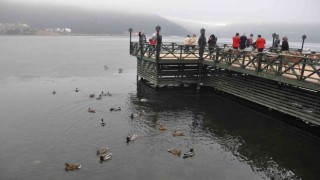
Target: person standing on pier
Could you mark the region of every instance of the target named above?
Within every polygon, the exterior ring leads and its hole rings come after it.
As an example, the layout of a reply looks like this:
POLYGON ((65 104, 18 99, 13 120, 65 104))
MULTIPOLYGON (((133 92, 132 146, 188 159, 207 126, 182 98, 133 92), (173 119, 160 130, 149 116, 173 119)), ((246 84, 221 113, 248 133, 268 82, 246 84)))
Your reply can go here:
POLYGON ((253 45, 253 34, 250 34, 250 36, 247 40, 246 45, 247 48, 253 45))
POLYGON ((247 38, 245 33, 243 33, 243 34, 240 38, 240 49, 242 50, 246 48, 246 46, 247 38))
POLYGON ((144 33, 145 32, 140 32, 138 33, 139 37, 139 43, 140 43, 143 44, 141 43, 146 43, 146 37, 144 33))
POLYGON ((279 35, 277 34, 274 41, 273 49, 277 50, 279 48, 280 42, 279 35))
POLYGON ((284 36, 283 39, 281 47, 281 52, 285 51, 289 51, 289 47, 288 40, 287 36, 284 36))
POLYGON ((139 39, 139 44, 140 48, 139 46, 140 50, 140 51, 142 55, 143 45, 145 42, 146 44, 146 38, 145 34, 141 31, 138 33, 139 39))
POLYGON ((189 47, 191 44, 191 42, 190 35, 187 35, 184 40, 185 49, 184 50, 185 53, 189 52, 189 47))
POLYGON ((265 39, 260 36, 262 35, 258 35, 258 37, 256 41, 256 46, 258 50, 258 52, 263 52, 264 48, 265 48, 266 40, 265 39))
POLYGON ((213 34, 211 34, 209 40, 208 41, 208 45, 210 53, 210 59, 214 50, 215 45, 216 47, 217 37, 213 34))
POLYGON ((193 51, 195 48, 197 40, 196 35, 197 34, 193 34, 190 41, 190 45, 191 45, 193 51))
POLYGON ((204 48, 205 48, 207 42, 206 39, 204 32, 203 34, 202 32, 198 40, 199 52, 200 57, 202 57, 204 52, 204 48))
POLYGON ((150 48, 149 49, 149 55, 150 57, 153 53, 154 55, 155 48, 157 43, 156 39, 157 41, 156 33, 153 33, 152 37, 149 39, 150 48))
POLYGON ((232 38, 233 42, 233 46, 232 44, 233 48, 234 49, 238 49, 239 48, 240 40, 239 33, 235 33, 237 34, 232 38))

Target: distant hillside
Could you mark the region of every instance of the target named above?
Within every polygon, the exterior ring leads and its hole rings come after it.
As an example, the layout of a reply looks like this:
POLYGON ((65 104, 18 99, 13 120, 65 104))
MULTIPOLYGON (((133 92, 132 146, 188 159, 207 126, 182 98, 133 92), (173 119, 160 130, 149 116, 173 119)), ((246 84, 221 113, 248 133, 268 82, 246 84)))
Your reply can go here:
POLYGON ((155 30, 155 26, 159 25, 162 27, 161 32, 164 35, 184 35, 189 33, 186 29, 175 23, 156 15, 152 15, 132 14, 120 12, 108 11, 96 11, 84 9, 66 7, 31 5, 4 2, 0 2, 0 23, 23 23, 28 24, 34 28, 53 28, 60 27, 72 29, 72 33, 85 34, 120 34, 127 33, 129 26, 133 28, 135 33, 140 30, 144 30, 146 34, 152 34, 155 30))

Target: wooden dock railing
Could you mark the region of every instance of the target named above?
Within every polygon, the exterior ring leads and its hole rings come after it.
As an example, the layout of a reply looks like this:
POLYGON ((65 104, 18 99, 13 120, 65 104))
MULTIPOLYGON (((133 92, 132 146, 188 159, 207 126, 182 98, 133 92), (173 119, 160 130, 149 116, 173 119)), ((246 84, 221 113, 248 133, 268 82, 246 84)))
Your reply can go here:
MULTIPOLYGON (((216 46, 214 50, 210 52, 207 46, 205 47, 203 57, 203 65, 211 66, 218 68, 226 69, 242 73, 258 76, 275 80, 282 81, 285 83, 290 83, 294 81, 293 85, 302 85, 302 87, 309 88, 315 90, 320 91, 320 54, 316 53, 302 53, 292 49, 291 51, 282 54, 278 53, 269 52, 267 47, 265 52, 260 53, 249 50, 238 50, 229 48, 225 45, 219 45, 221 46, 216 46), (282 80, 287 79, 287 82, 282 80)), ((199 52, 199 46, 189 46, 189 49, 184 45, 180 45, 174 42, 162 43, 159 53, 159 58, 157 61, 156 56, 157 53, 155 45, 150 45, 149 43, 141 44, 137 42, 131 42, 131 55, 159 64, 182 63, 199 63, 200 59, 199 52)))

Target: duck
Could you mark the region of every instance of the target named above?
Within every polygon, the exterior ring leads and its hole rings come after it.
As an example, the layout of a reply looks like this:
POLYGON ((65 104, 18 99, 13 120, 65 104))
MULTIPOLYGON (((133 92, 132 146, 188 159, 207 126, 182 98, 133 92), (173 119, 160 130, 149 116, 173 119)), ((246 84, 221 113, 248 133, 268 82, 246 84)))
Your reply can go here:
POLYGON ((88 110, 89 113, 95 113, 95 110, 94 110, 90 108, 88 110))
POLYGON ((101 100, 102 98, 101 93, 98 98, 95 99, 97 100, 101 100))
POLYGON ((107 70, 108 70, 108 66, 104 65, 104 69, 107 70))
POLYGON ((168 129, 161 123, 159 125, 159 129, 160 131, 164 131, 168 129))
POLYGON ((141 111, 142 112, 132 113, 130 116, 131 120, 132 119, 139 116, 141 117, 144 113, 141 111))
POLYGON ((180 156, 181 152, 182 151, 176 148, 170 148, 172 149, 168 149, 168 152, 178 156, 180 156))
POLYGON ((138 114, 141 118, 141 116, 145 114, 143 113, 145 112, 142 111, 138 112, 138 114))
POLYGON ((101 122, 101 126, 105 126, 105 123, 102 117, 101 122))
POLYGON ((54 96, 56 93, 55 89, 52 93, 54 96))
POLYGON ((95 97, 95 94, 89 94, 91 95, 88 97, 93 98, 95 97))
POLYGON ((102 96, 106 96, 108 94, 104 93, 104 92, 103 90, 100 95, 102 96))
POLYGON ((67 163, 63 164, 65 165, 65 170, 69 171, 68 170, 74 171, 72 170, 80 169, 81 168, 81 164, 77 163, 67 163))
POLYGON ((77 87, 75 90, 75 92, 78 92, 79 91, 77 87))
POLYGON ((111 159, 112 157, 112 153, 107 153, 109 154, 100 155, 100 161, 106 161, 111 159))
POLYGON ((130 135, 126 137, 126 142, 129 143, 131 141, 135 140, 137 137, 137 135, 133 134, 135 135, 130 135))
POLYGON ((194 155, 194 149, 190 149, 189 152, 185 153, 184 154, 183 158, 193 157, 194 155))
POLYGON ((107 147, 100 147, 99 149, 98 147, 97 154, 97 155, 101 155, 106 154, 109 148, 107 147))
POLYGON ((178 131, 176 129, 173 133, 173 136, 184 136, 184 133, 182 131, 178 131))
POLYGON ((109 92, 107 92, 106 94, 107 96, 111 96, 113 95, 109 92))
POLYGON ((114 108, 110 108, 110 111, 120 111, 121 109, 121 107, 118 107, 114 108))

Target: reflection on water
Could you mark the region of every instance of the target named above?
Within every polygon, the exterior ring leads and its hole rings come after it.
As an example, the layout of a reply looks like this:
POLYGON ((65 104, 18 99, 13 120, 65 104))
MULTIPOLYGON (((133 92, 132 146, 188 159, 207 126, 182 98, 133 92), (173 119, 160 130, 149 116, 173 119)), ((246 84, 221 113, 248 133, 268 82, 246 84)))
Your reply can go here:
POLYGON ((313 161, 320 158, 318 152, 320 149, 320 143, 318 138, 306 134, 283 123, 235 103, 221 97, 212 94, 208 92, 204 92, 199 96, 190 91, 182 93, 180 89, 175 92, 156 92, 140 82, 138 85, 138 98, 148 98, 148 103, 142 103, 137 100, 135 96, 131 96, 136 107, 152 113, 145 121, 139 121, 141 127, 145 129, 153 128, 161 122, 172 128, 170 130, 179 129, 188 132, 189 140, 188 144, 199 144, 203 148, 207 148, 217 150, 230 155, 225 155, 232 161, 236 160, 249 165, 253 171, 259 174, 263 174, 272 179, 319 179, 318 169, 320 165, 319 161, 313 161))

